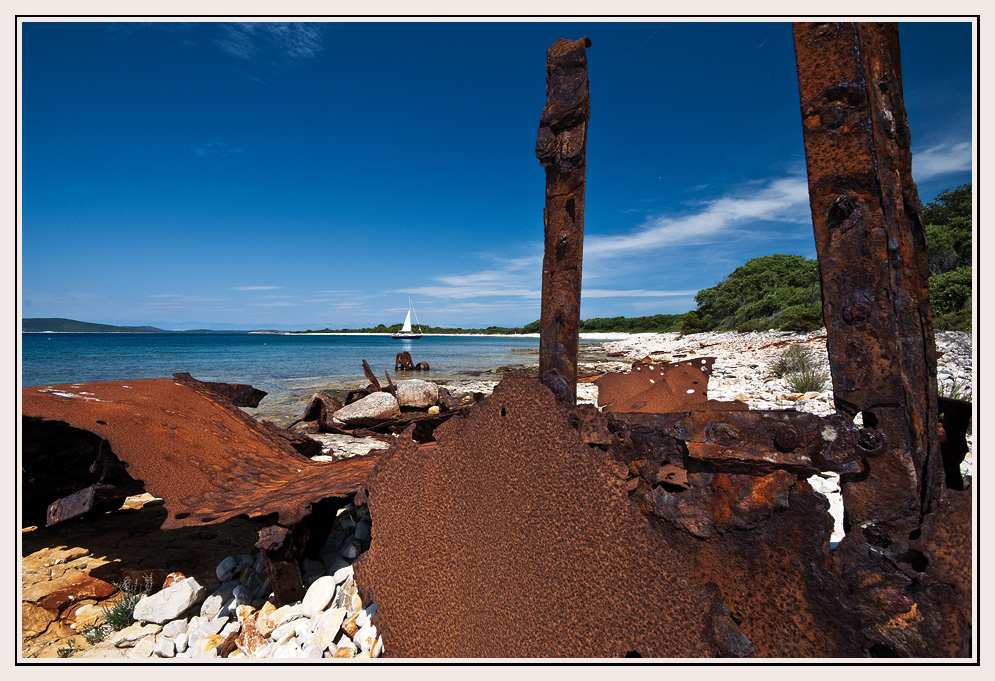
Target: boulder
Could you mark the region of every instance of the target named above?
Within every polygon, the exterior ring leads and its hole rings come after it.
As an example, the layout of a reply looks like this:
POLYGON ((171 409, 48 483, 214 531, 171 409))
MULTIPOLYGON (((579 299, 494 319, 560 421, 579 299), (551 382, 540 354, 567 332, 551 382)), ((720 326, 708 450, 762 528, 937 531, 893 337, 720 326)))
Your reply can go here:
POLYGON ((439 400, 439 390, 437 385, 420 379, 401 380, 396 384, 397 392, 397 399, 400 405, 404 407, 427 408, 437 404, 439 400))
POLYGON ((203 600, 207 595, 206 588, 195 579, 191 577, 149 596, 144 597, 135 607, 133 614, 134 620, 142 622, 154 622, 160 624, 180 617, 187 609, 203 600))
POLYGON ((332 418, 334 424, 342 426, 353 426, 357 427, 372 426, 400 415, 399 405, 396 398, 388 392, 375 392, 367 396, 343 407, 335 412, 332 418))

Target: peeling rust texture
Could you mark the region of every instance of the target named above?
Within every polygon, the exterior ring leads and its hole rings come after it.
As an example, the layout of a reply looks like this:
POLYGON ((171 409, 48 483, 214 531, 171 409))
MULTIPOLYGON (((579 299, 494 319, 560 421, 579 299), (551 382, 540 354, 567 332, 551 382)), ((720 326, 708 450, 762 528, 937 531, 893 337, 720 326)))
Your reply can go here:
POLYGON ((843 494, 848 516, 854 524, 875 526, 890 542, 905 539, 918 527, 921 514, 936 506, 944 481, 937 436, 936 357, 927 287, 928 271, 925 237, 916 186, 911 175, 910 135, 903 98, 897 23, 855 23, 821 24, 797 23, 794 32, 810 198, 821 276, 828 349, 837 409, 852 416, 858 414, 883 432, 889 446, 859 483, 844 479, 843 494))
POLYGON ((598 388, 598 406, 612 412, 670 413, 700 409, 717 410, 747 410, 747 405, 736 401, 728 402, 707 399, 708 384, 715 358, 705 357, 673 363, 652 363, 644 361, 635 362, 628 374, 608 373, 594 381, 598 388))
POLYGON ((577 40, 560 39, 548 49, 546 66, 547 98, 540 120, 535 152, 546 173, 546 199, 543 213, 545 240, 542 282, 539 373, 540 380, 552 389, 561 401, 572 404, 576 402, 577 366, 579 335, 586 171, 586 148, 590 103, 586 50, 591 44, 590 38, 577 40))
POLYGON ((365 599, 379 603, 375 623, 391 643, 391 656, 504 657, 620 657, 632 653, 645 657, 786 656, 859 657, 859 625, 846 602, 846 585, 832 571, 827 549, 832 525, 827 502, 791 473, 781 469, 767 475, 721 473, 693 461, 685 468, 681 442, 659 426, 678 422, 681 415, 631 415, 632 423, 602 416, 589 407, 564 405, 540 382, 517 372, 507 375, 490 396, 437 430, 437 445, 429 454, 408 440, 400 440, 382 457, 356 501, 368 503, 374 528, 370 550, 356 563, 356 578, 365 599), (659 492, 688 497, 684 516, 653 506, 659 492), (619 626, 603 626, 606 606, 619 626), (556 632, 548 637, 521 632, 556 632), (750 588, 759 579, 765 587, 750 588))
POLYGON ((414 370, 415 366, 410 353, 406 351, 402 351, 396 355, 394 371, 403 370, 409 371, 414 370))
POLYGON ((862 461, 880 454, 884 449, 881 439, 873 429, 857 429, 849 419, 839 414, 823 418, 801 412, 772 410, 768 411, 694 411, 675 425, 675 435, 687 443, 688 454, 691 458, 707 462, 726 471, 743 470, 752 474, 766 473, 779 469, 790 470, 806 477, 824 472, 855 473, 862 471, 862 461))
MULTIPOLYGON (((146 491, 164 500, 168 514, 163 529, 219 522, 242 514, 254 517, 277 513, 281 524, 293 524, 308 514, 312 503, 327 497, 352 495, 378 458, 373 454, 332 463, 315 463, 301 455, 275 427, 262 424, 207 389, 198 389, 169 378, 22 388, 22 416, 25 422, 25 457, 32 448, 28 435, 68 425, 94 434, 108 443, 114 456, 126 465, 128 475, 142 483, 146 491)), ((80 479, 77 490, 87 486, 93 481, 80 479)), ((67 496, 68 488, 48 501, 67 496)), ((30 493, 36 498, 45 492, 36 490, 30 493)))
MULTIPOLYGON (((811 206, 822 281, 823 305, 836 408, 846 416, 862 415, 864 424, 877 430, 882 452, 865 460, 860 472, 841 475, 846 533, 834 556, 860 618, 870 656, 970 657, 971 591, 966 577, 971 533, 970 497, 953 468, 964 449, 955 441, 940 449, 935 350, 928 294, 928 260, 920 204, 911 172, 910 132, 903 100, 898 27, 888 23, 801 23, 793 25, 811 206)), ((962 438, 963 420, 954 417, 948 437, 962 438)))

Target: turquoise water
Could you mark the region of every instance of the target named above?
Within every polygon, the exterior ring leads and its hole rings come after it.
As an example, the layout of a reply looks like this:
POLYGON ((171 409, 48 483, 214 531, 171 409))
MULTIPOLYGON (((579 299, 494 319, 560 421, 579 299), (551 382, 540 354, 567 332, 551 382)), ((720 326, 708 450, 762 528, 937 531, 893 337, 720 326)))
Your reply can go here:
POLYGON ((367 385, 361 362, 365 359, 382 383, 385 369, 396 379, 414 377, 449 380, 511 364, 537 363, 537 354, 512 350, 538 350, 538 338, 519 337, 426 336, 414 341, 395 340, 387 336, 219 333, 211 334, 183 333, 142 334, 120 333, 23 333, 22 338, 22 386, 171 377, 174 372, 187 372, 199 380, 250 384, 269 393, 260 406, 261 410, 289 403, 292 412, 316 390, 328 388, 350 389, 367 385), (397 352, 409 351, 415 363, 426 362, 432 367, 430 372, 409 372, 395 377, 394 363, 397 352))

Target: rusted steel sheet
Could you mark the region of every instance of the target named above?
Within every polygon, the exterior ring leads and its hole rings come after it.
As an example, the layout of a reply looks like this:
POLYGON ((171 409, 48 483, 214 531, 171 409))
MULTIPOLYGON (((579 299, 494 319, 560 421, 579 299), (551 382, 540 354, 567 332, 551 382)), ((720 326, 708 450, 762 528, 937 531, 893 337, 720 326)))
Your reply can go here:
POLYGON ((714 410, 745 410, 749 407, 741 402, 711 400, 707 398, 708 383, 715 357, 705 357, 673 363, 662 363, 642 361, 634 363, 629 373, 607 373, 594 381, 598 388, 598 406, 615 413, 669 413, 701 409, 714 410))
POLYGON ((239 384, 215 382, 206 382, 195 379, 187 372, 173 373, 175 380, 190 385, 203 387, 225 398, 236 406, 255 408, 268 393, 247 384, 239 384))
POLYGON ((705 463, 686 470, 679 440, 655 427, 674 415, 631 415, 633 423, 563 404, 541 382, 513 372, 463 417, 454 418, 437 430, 437 446, 428 454, 401 439, 380 460, 356 501, 369 504, 374 531, 370 550, 356 564, 356 578, 365 598, 378 602, 377 625, 390 643, 391 656, 510 657, 620 657, 632 652, 645 657, 784 656, 792 654, 830 657, 860 655, 859 626, 846 601, 846 586, 832 571, 827 549, 832 525, 825 500, 787 470, 755 475, 709 472, 705 463), (700 494, 683 518, 652 501, 661 490, 675 496, 700 494), (618 626, 604 626, 605 607, 618 626), (556 607, 536 607, 537 595, 556 607), (653 422, 640 437, 640 423, 653 422), (758 579, 765 588, 749 588, 758 579))
POLYGON ((911 175, 910 134, 903 100, 898 28, 894 23, 797 23, 794 32, 810 198, 820 268, 828 350, 837 409, 852 416, 857 413, 883 432, 889 446, 861 482, 844 480, 843 491, 847 512, 854 524, 872 525, 892 542, 904 539, 918 526, 920 513, 936 504, 944 481, 937 437, 936 356, 927 288, 928 272, 925 237, 916 186, 911 175))
POLYGON ((586 169, 586 147, 590 105, 586 50, 592 43, 587 37, 579 40, 559 40, 547 50, 547 99, 540 119, 535 152, 546 173, 545 205, 543 214, 545 241, 542 282, 539 373, 540 379, 554 391, 562 401, 573 404, 576 400, 577 366, 579 335, 586 169))
POLYGON ((632 651, 644 656, 703 657, 724 654, 716 635, 736 627, 723 613, 716 590, 695 580, 693 559, 659 535, 647 531, 643 517, 627 497, 627 468, 600 448, 587 445, 570 422, 571 412, 537 381, 517 372, 506 375, 490 397, 478 403, 466 417, 453 418, 437 430, 437 447, 426 455, 409 440, 399 440, 378 463, 357 501, 368 503, 374 528, 371 547, 354 566, 363 597, 379 604, 375 622, 389 645, 390 656, 491 657, 620 657, 632 651), (606 607, 617 626, 605 626, 606 607), (673 636, 674 630, 695 634, 673 636))
POLYGON ((859 473, 866 467, 861 463, 884 452, 886 446, 879 432, 871 428, 857 429, 851 420, 842 415, 819 417, 802 411, 694 411, 677 423, 674 430, 676 437, 686 442, 689 457, 708 462, 723 470, 743 469, 755 474, 783 469, 809 476, 822 472, 859 473))
MULTIPOLYGON (((314 463, 300 454, 275 428, 259 422, 209 391, 199 391, 170 378, 22 388, 22 415, 33 429, 59 428, 58 422, 93 433, 109 444, 114 456, 125 464, 129 475, 143 484, 146 491, 164 500, 168 513, 163 529, 217 522, 243 514, 253 517, 277 513, 282 524, 295 523, 308 514, 310 505, 323 498, 353 494, 374 464, 377 454, 329 463, 314 463)), ((26 441, 25 456, 32 447, 26 441)), ((91 483, 80 481, 79 489, 91 483)))
MULTIPOLYGON (((847 586, 835 571, 828 547, 832 524, 825 498, 813 492, 806 482, 798 482, 786 490, 779 484, 773 486, 779 495, 769 500, 771 511, 747 530, 738 529, 735 523, 752 517, 759 518, 764 504, 756 504, 749 514, 738 497, 731 497, 728 504, 722 504, 723 487, 717 474, 711 485, 713 512, 726 506, 731 513, 726 523, 732 531, 720 531, 708 540, 695 542, 697 578, 718 585, 727 606, 735 616, 743 635, 750 641, 756 658, 859 658, 867 656, 867 643, 857 611, 851 602, 847 586)), ((721 529, 723 516, 716 512, 717 527, 721 529)))

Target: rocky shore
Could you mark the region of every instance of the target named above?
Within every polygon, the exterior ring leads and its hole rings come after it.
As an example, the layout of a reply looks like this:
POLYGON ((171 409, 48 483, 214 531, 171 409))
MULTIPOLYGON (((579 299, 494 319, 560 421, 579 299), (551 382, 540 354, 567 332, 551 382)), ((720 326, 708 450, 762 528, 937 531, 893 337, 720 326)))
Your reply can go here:
MULTIPOLYGON (((261 567, 261 554, 252 548, 263 522, 242 518, 199 528, 165 532, 158 529, 165 515, 160 501, 145 495, 129 499, 122 510, 46 528, 22 529, 22 658, 371 658, 390 655, 390 642, 381 639, 373 622, 376 603, 363 603, 352 576, 352 563, 369 547, 370 520, 365 508, 346 504, 339 512, 318 559, 306 561, 304 568, 305 595, 301 601, 278 607, 261 567), (134 623, 117 630, 103 626, 116 603, 134 593, 137 586, 152 593, 138 601, 134 623)), ((703 357, 716 357, 708 388, 708 398, 744 402, 752 409, 794 409, 824 416, 834 412, 831 383, 800 394, 771 372, 771 364, 791 345, 809 347, 819 362, 826 364, 826 333, 814 332, 703 333, 680 337, 676 334, 635 334, 580 347, 578 401, 596 404, 597 388, 591 380, 602 372, 627 371, 637 360, 664 362, 703 357)), ((941 393, 970 400, 973 371, 971 335, 941 331, 936 338, 940 355, 938 373, 941 393)), ((383 439, 330 433, 309 434, 323 444, 316 461, 360 456, 388 446, 383 439)), ((515 368, 535 371, 539 357, 525 353, 519 366, 445 382, 454 399, 490 393, 503 373, 515 368)), ((842 508, 836 476, 814 477, 809 482, 829 499, 837 524, 834 541, 842 535, 842 508)), ((961 470, 969 475, 974 461, 970 452, 961 470)))

